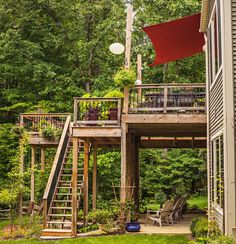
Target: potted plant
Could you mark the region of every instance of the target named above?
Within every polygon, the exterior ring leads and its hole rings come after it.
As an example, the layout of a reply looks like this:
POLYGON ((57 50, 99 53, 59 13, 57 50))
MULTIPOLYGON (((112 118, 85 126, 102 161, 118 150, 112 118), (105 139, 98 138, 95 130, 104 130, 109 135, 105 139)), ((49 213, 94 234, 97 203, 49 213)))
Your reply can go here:
MULTIPOLYGON (((111 102, 110 104, 109 102, 108 109, 108 119, 111 120, 117 120, 118 116, 118 112, 117 103, 115 102, 111 102)), ((114 90, 109 92, 103 97, 108 98, 123 98, 124 96, 124 94, 118 90, 114 90)))
POLYGON ((119 70, 114 77, 114 80, 117 85, 124 88, 125 87, 133 87, 135 85, 136 75, 133 69, 126 69, 122 68, 124 69, 119 70))
POLYGON ((99 227, 100 232, 101 231, 104 231, 106 228, 106 226, 112 218, 112 213, 108 210, 98 210, 100 209, 93 211, 90 213, 89 213, 87 217, 88 221, 92 221, 93 223, 97 223, 99 227))
POLYGON ((43 128, 41 133, 43 137, 49 140, 49 141, 58 140, 60 139, 62 133, 62 129, 57 128, 51 125, 46 126, 45 128, 43 128))
MULTIPOLYGON (((83 100, 85 101, 80 102, 80 111, 81 119, 86 120, 98 120, 99 116, 99 111, 100 113, 99 106, 100 102, 98 101, 89 101, 83 100)), ((86 94, 81 97, 83 98, 90 98, 90 94, 86 94)))

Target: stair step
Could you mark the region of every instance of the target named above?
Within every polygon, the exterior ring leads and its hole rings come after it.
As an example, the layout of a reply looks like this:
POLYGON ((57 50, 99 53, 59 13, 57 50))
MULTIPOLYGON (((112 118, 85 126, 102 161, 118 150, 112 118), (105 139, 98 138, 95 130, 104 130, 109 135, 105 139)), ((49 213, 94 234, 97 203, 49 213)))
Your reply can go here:
POLYGON ((68 202, 72 202, 72 200, 68 200, 64 199, 62 200, 56 199, 51 202, 58 202, 63 203, 68 202))
POLYGON ((63 221, 65 222, 61 221, 47 221, 46 224, 62 224, 71 225, 72 223, 73 222, 69 222, 63 221))
POLYGON ((57 238, 64 237, 71 237, 72 233, 71 234, 71 230, 67 229, 44 229, 42 232, 41 237, 39 238, 43 239, 52 238, 59 237, 57 238))
POLYGON ((50 217, 72 217, 72 214, 49 214, 50 217))
POLYGON ((71 207, 51 207, 51 209, 55 209, 64 210, 71 210, 73 208, 71 207))
POLYGON ((73 194, 69 193, 55 193, 56 196, 67 196, 65 195, 71 196, 73 194))

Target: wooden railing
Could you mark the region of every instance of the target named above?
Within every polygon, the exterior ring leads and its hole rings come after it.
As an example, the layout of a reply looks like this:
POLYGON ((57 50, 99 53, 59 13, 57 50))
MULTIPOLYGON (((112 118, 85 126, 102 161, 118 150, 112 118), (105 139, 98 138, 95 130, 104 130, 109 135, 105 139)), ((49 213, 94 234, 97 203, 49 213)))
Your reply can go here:
POLYGON ((128 103, 128 106, 123 105, 128 108, 128 113, 185 113, 205 113, 205 84, 153 84, 148 85, 144 85, 136 86, 129 91, 129 99, 125 98, 124 102, 128 103))
POLYGON ((69 143, 69 133, 71 117, 69 114, 66 119, 65 125, 63 131, 57 150, 52 167, 43 198, 44 214, 44 225, 46 225, 46 222, 48 211, 50 207, 52 200, 56 187, 62 165, 65 158, 67 147, 69 143))
POLYGON ((23 113, 25 114, 20 114, 20 126, 23 126, 27 131, 32 132, 39 132, 39 133, 45 128, 50 126, 58 129, 63 129, 64 127, 64 125, 68 115, 70 114, 66 113, 23 113))
POLYGON ((105 126, 120 126, 121 116, 122 102, 122 98, 81 98, 75 97, 74 100, 74 125, 77 126, 77 125, 82 126, 98 126, 96 125, 105 126))
POLYGON ((0 221, 5 220, 9 220, 10 218, 10 209, 0 209, 0 221))

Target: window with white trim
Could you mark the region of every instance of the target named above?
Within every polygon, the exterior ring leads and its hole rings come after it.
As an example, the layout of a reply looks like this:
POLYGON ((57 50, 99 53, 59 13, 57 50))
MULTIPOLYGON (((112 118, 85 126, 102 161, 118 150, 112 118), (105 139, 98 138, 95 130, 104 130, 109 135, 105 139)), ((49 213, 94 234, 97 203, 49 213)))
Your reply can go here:
POLYGON ((222 38, 221 17, 221 0, 216 0, 216 1, 209 24, 208 33, 208 52, 209 72, 209 78, 211 85, 214 82, 217 74, 222 65, 222 38))
POLYGON ((212 141, 211 146, 212 144, 212 157, 211 168, 212 172, 211 172, 212 192, 212 199, 214 203, 215 204, 223 208, 224 206, 224 149, 223 134, 218 135, 220 136, 215 137, 212 141))

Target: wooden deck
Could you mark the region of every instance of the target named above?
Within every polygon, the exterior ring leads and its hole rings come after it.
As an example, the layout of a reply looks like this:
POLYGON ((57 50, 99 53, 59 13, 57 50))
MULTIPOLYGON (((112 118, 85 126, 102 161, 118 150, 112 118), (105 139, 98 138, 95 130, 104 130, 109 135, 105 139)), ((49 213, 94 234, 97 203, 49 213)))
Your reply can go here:
MULTIPOLYGON (((116 147, 121 149, 121 173, 120 194, 121 203, 124 207, 130 191, 133 187, 133 197, 135 205, 135 211, 139 212, 139 176, 140 172, 139 159, 139 149, 144 148, 206 148, 206 135, 207 119, 205 107, 205 84, 171 84, 157 85, 139 85, 130 90, 125 89, 124 98, 74 98, 74 118, 72 123, 68 114, 25 114, 21 116, 21 125, 27 129, 30 135, 29 142, 32 148, 31 168, 34 169, 37 146, 41 148, 41 159, 42 169, 44 169, 44 151, 45 147, 57 146, 57 151, 44 196, 44 217, 45 235, 60 235, 53 230, 47 231, 46 224, 50 215, 50 204, 53 200, 56 184, 62 173, 67 151, 71 150, 73 156, 71 186, 70 198, 71 208, 71 232, 62 233, 64 235, 77 236, 77 220, 78 202, 77 193, 78 189, 77 180, 77 170, 79 149, 85 154, 79 159, 83 161, 83 203, 85 217, 88 213, 88 179, 89 153, 93 153, 92 201, 93 209, 96 209, 97 193, 97 149, 104 147, 116 147), (64 128, 60 141, 42 138, 42 132, 46 127, 64 128)), ((160 233, 155 230, 164 230, 165 226, 161 229, 156 226, 149 226, 148 230, 143 226, 141 231, 160 233)), ((34 202, 34 174, 32 170, 31 177, 31 202, 34 202)), ((180 227, 184 233, 188 233, 188 221, 180 227)), ((121 222, 125 221, 125 213, 121 210, 121 222)), ((175 227, 170 226, 167 232, 174 231, 175 227)), ((21 167, 23 164, 23 154, 22 158, 21 167)))

